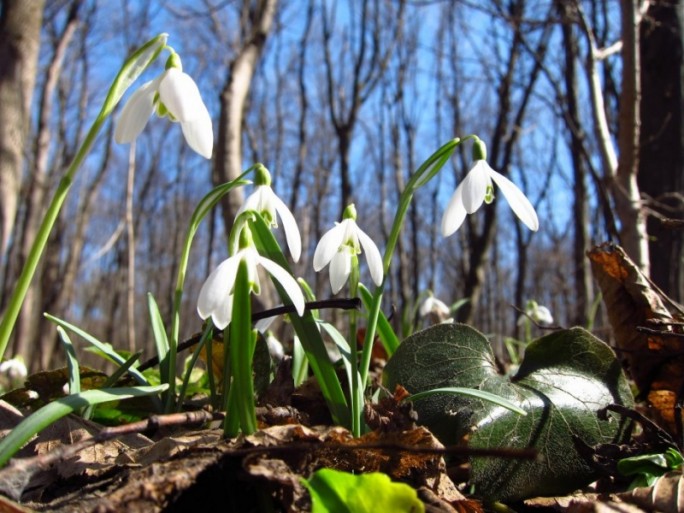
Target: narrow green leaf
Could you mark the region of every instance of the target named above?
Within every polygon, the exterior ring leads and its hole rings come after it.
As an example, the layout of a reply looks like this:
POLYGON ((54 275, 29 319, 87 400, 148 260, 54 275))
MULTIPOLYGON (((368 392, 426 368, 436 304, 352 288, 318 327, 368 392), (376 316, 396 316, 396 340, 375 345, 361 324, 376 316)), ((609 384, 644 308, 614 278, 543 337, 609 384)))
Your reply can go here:
POLYGON ((67 359, 67 366, 69 373, 69 394, 77 394, 81 392, 80 381, 80 368, 74 347, 67 333, 62 327, 58 326, 57 329, 59 336, 66 353, 67 359))
MULTIPOLYGON (((67 322, 49 314, 44 314, 47 319, 61 327, 78 335, 84 339, 87 342, 94 346, 105 354, 114 362, 119 365, 123 365, 126 363, 126 359, 121 356, 108 345, 100 341, 95 337, 81 329, 67 322)), ((149 386, 147 379, 136 369, 131 367, 127 370, 131 375, 140 385, 149 386)))
MULTIPOLYGON (((190 380, 191 375, 202 349, 206 346, 207 341, 210 341, 213 329, 213 325, 209 322, 206 326, 197 345, 196 345, 184 375, 177 403, 178 405, 177 410, 181 409, 186 395, 190 380)), ((207 364, 207 370, 208 376, 213 376, 213 372, 211 372, 212 366, 210 353, 208 353, 207 364)), ((211 343, 207 345, 211 347, 211 343)))
POLYGON ((456 387, 443 387, 417 393, 411 395, 408 399, 412 401, 416 401, 439 394, 448 394, 463 395, 483 400, 496 405, 501 406, 520 415, 527 415, 527 412, 510 401, 502 397, 492 393, 472 388, 456 387))
POLYGON ((25 419, 18 425, 4 438, 0 442, 0 467, 5 465, 10 458, 27 442, 35 435, 56 421, 70 413, 88 407, 105 402, 121 400, 136 397, 155 395, 166 390, 168 386, 164 384, 156 387, 136 387, 90 390, 77 394, 70 395, 47 404, 25 419))
MULTIPOLYGON (((381 312, 379 312, 377 328, 377 333, 389 358, 396 350, 400 343, 399 339, 392 328, 386 316, 381 312)), ((373 302, 373 298, 372 294, 363 284, 359 284, 359 288, 360 296, 366 310, 369 311, 373 302)))
POLYGON ((143 45, 126 60, 116 77, 110 88, 100 113, 97 119, 104 119, 112 112, 127 90, 131 85, 146 69, 158 56, 166 44, 168 34, 163 33, 158 35, 143 45))
POLYGON ((116 369, 108 378, 102 386, 102 388, 106 388, 113 387, 118 381, 138 360, 143 352, 136 352, 128 357, 125 362, 116 369))
POLYGON ((157 304, 152 294, 148 293, 148 307, 154 338, 155 345, 159 363, 160 378, 162 383, 169 383, 169 389, 166 395, 166 405, 165 410, 167 413, 172 411, 174 405, 176 372, 175 365, 175 358, 172 360, 169 348, 169 342, 163 320, 157 304))
MULTIPOLYGON (((256 339, 251 326, 251 289, 247 264, 244 260, 240 260, 238 267, 234 290, 234 295, 230 328, 230 361, 233 377, 230 391, 236 393, 237 408, 240 421, 240 429, 244 435, 250 435, 256 431, 256 417, 252 368, 253 352, 256 339)), ((228 416, 235 415, 234 411, 227 411, 228 416)), ((235 437, 236 433, 226 433, 227 436, 235 437)))
MULTIPOLYGON (((335 422, 342 425, 349 425, 350 413, 343 390, 327 352, 324 342, 316 325, 316 320, 310 311, 306 311, 303 316, 291 315, 290 320, 300 340, 309 360, 309 363, 316 378, 335 422)), ((254 241, 259 253, 272 260, 290 272, 290 267, 278 244, 269 228, 261 217, 257 215, 255 220, 251 225, 254 241)), ((277 281, 272 280, 277 291, 284 304, 292 304, 285 291, 277 281)))

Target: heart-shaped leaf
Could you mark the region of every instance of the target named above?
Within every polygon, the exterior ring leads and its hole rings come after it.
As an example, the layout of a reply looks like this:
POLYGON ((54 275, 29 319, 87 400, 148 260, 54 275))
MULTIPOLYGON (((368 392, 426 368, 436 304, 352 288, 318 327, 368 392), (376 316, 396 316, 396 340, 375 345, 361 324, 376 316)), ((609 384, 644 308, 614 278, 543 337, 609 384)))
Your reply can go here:
POLYGON ((606 344, 581 328, 559 331, 536 340, 527 347, 524 360, 516 375, 511 378, 498 373, 489 341, 475 329, 460 324, 440 324, 415 334, 403 341, 385 367, 383 381, 391 390, 399 383, 412 394, 441 387, 468 387, 494 393, 520 406, 528 414, 523 416, 495 404, 465 395, 441 395, 428 397, 414 403, 421 423, 425 425, 445 444, 457 443, 468 433, 471 447, 534 448, 540 453, 536 461, 527 461, 504 458, 474 458, 472 462, 472 480, 477 494, 488 500, 511 501, 533 496, 563 494, 591 482, 596 476, 592 468, 578 452, 576 446, 578 440, 590 446, 620 441, 625 437, 626 427, 618 418, 600 419, 596 412, 610 403, 632 406, 633 398, 619 362, 606 344))

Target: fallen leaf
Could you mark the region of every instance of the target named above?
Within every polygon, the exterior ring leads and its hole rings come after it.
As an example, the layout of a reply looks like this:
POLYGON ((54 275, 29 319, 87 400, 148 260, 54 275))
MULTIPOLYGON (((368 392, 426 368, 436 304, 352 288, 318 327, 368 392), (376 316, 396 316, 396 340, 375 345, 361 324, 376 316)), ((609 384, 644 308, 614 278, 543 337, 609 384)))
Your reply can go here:
POLYGON ((658 290, 628 257, 622 248, 611 243, 593 248, 588 254, 594 275, 601 289, 608 316, 614 334, 616 348, 628 371, 640 391, 639 395, 648 401, 655 415, 672 433, 676 433, 675 411, 681 416, 677 403, 677 393, 681 389, 684 372, 684 353, 682 349, 682 339, 674 334, 673 321, 682 320, 682 313, 677 305, 658 290), (662 326, 662 329, 644 332, 649 327, 662 326))
POLYGON ((656 511, 664 513, 679 513, 684 511, 684 479, 681 471, 674 471, 665 474, 657 479, 652 486, 637 488, 627 493, 619 494, 619 497, 626 501, 634 504, 648 511, 656 511))

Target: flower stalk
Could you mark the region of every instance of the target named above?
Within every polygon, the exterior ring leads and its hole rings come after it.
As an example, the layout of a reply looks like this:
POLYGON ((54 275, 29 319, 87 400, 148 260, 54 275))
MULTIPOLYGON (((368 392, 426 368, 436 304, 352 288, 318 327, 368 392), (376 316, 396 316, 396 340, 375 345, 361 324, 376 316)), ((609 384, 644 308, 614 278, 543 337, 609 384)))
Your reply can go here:
POLYGON ((0 361, 3 357, 12 332, 27 293, 50 235, 71 187, 76 173, 89 153, 101 128, 128 88, 156 59, 166 45, 168 34, 160 34, 146 43, 125 62, 109 90, 100 112, 88 131, 84 140, 59 183, 56 191, 50 202, 11 296, 5 313, 0 323, 0 361))

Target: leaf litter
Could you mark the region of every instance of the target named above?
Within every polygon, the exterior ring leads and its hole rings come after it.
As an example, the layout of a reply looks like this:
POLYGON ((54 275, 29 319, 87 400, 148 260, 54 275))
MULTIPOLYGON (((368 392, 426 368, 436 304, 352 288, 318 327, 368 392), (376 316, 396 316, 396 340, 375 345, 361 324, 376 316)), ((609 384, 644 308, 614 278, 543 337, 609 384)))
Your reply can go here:
MULTIPOLYGON (((456 445, 444 445, 423 425, 401 387, 365 408, 366 422, 374 431, 355 439, 344 429, 330 424, 314 382, 295 390, 281 388, 288 379, 288 368, 281 368, 278 383, 263 394, 271 403, 259 409, 260 430, 250 436, 224 440, 218 427, 221 416, 204 411, 153 417, 151 421, 107 428, 70 415, 36 437, 5 469, 0 470, 0 489, 8 498, 0 496, 0 512, 56 511, 183 511, 220 506, 225 511, 259 511, 267 499, 280 511, 308 511, 312 505, 301 480, 323 467, 354 472, 384 472, 393 479, 413 486, 429 512, 480 512, 487 505, 472 498, 466 485, 471 469, 470 457, 490 456, 517 466, 536 453, 520 451, 514 437, 499 446, 474 454, 472 430, 463 430, 456 445), (209 428, 192 429, 200 423, 209 428)), ((569 495, 546 497, 518 497, 518 506, 530 511, 684 511, 682 471, 670 472, 658 478, 652 486, 626 491, 626 485, 607 468, 619 458, 663 447, 682 439, 680 397, 684 388, 684 353, 681 349, 683 315, 680 306, 672 302, 643 277, 618 246, 603 245, 587 253, 605 300, 618 354, 648 408, 642 411, 661 425, 648 427, 628 406, 622 418, 632 417, 644 426, 632 439, 589 444, 579 436, 574 436, 580 451, 596 468, 599 481, 569 495)), ((48 373, 29 380, 26 388, 6 398, 25 405, 30 401, 46 401, 58 394, 66 373, 48 373)), ((2 400, 0 404, 0 429, 5 432, 22 419, 20 412, 2 400)), ((85 369, 95 388, 103 376, 97 372, 85 369)))

